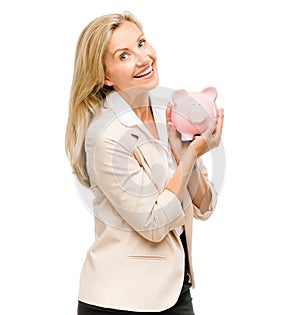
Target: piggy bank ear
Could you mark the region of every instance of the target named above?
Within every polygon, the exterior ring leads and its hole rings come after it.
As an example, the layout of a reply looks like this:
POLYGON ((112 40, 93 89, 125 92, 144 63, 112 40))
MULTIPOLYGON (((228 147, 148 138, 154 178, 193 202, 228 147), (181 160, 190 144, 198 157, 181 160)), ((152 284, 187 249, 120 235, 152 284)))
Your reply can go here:
POLYGON ((173 93, 172 98, 174 103, 175 103, 179 102, 181 98, 185 97, 187 95, 187 91, 186 91, 182 89, 181 90, 177 90, 173 93))
POLYGON ((208 96, 213 102, 216 100, 217 96, 217 92, 215 88, 213 87, 208 87, 204 89, 201 92, 208 96))

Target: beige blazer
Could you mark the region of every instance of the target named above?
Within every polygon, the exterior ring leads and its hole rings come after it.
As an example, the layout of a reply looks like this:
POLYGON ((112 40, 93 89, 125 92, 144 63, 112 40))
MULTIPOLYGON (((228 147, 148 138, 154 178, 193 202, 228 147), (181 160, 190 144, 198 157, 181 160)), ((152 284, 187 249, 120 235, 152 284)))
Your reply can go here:
POLYGON ((152 107, 158 130, 160 141, 154 139, 126 102, 115 92, 108 97, 107 105, 90 125, 86 137, 87 167, 91 183, 91 189, 94 195, 95 233, 95 241, 88 251, 81 273, 79 295, 81 301, 102 307, 143 312, 151 312, 161 311, 175 305, 181 290, 184 274, 184 251, 177 230, 182 225, 186 232, 191 282, 194 286, 194 279, 192 261, 192 216, 205 220, 211 215, 216 198, 214 197, 208 210, 204 215, 192 203, 187 189, 182 204, 174 194, 165 188, 167 182, 176 168, 176 164, 169 149, 165 118, 167 100, 151 98, 152 107))

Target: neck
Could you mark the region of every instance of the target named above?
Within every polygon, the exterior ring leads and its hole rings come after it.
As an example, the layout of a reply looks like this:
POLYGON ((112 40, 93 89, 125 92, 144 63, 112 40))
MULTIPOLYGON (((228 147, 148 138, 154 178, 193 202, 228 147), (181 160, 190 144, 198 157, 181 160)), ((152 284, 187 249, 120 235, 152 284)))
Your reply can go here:
POLYGON ((131 90, 130 92, 126 91, 119 92, 119 93, 126 101, 131 107, 135 113, 140 119, 140 120, 144 122, 153 121, 153 117, 150 105, 149 96, 148 91, 138 91, 134 90, 134 91, 131 90))
POLYGON ((133 110, 138 117, 139 117, 141 121, 145 123, 150 122, 152 122, 154 119, 152 113, 151 106, 147 105, 148 106, 142 106, 134 108, 133 109, 133 110))

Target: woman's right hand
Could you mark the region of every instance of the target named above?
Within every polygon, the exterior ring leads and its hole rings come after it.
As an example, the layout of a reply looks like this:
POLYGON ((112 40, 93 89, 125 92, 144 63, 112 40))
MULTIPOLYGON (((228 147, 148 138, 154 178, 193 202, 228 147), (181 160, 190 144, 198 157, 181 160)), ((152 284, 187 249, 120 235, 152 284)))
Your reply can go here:
POLYGON ((194 140, 191 142, 191 146, 196 154, 197 158, 199 157, 210 150, 216 147, 220 144, 221 140, 222 131, 224 118, 224 110, 222 109, 218 109, 217 118, 216 120, 212 121, 211 122, 208 127, 206 131, 200 136, 196 136, 194 140))

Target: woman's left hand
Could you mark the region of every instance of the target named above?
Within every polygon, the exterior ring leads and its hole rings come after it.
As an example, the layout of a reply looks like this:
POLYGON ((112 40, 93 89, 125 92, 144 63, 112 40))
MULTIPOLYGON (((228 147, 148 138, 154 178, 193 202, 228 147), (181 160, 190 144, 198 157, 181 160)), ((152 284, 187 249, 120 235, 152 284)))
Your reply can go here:
POLYGON ((166 121, 168 133, 169 141, 171 149, 172 152, 176 160, 177 164, 179 164, 182 155, 187 149, 190 143, 191 142, 182 142, 180 133, 177 131, 171 119, 172 106, 174 106, 170 103, 168 103, 166 111, 166 121))

